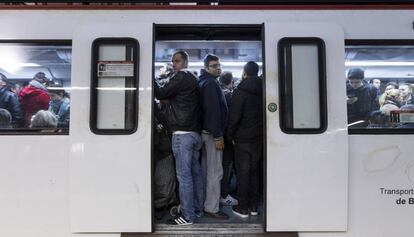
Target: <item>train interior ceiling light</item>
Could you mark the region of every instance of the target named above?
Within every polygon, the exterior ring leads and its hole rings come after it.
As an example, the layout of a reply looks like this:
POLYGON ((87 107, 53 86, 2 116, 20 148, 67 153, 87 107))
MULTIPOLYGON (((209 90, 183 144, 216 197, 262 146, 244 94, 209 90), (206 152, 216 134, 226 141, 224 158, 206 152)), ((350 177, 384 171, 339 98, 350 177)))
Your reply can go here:
POLYGON ((27 80, 33 78, 34 74, 40 71, 45 73, 46 77, 53 79, 58 79, 62 81, 70 81, 70 71, 72 55, 71 46, 55 45, 51 46, 35 45, 28 45, 6 44, 1 46, 0 47, 1 54, 0 57, 0 73, 2 73, 11 79, 20 80, 27 80))

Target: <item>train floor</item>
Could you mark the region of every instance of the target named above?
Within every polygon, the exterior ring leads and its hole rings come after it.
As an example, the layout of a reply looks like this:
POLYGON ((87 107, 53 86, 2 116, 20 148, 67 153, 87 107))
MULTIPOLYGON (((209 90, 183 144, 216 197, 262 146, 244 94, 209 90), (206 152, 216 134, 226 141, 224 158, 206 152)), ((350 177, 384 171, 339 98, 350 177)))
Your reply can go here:
MULTIPOLYGON (((258 216, 250 216, 247 218, 243 218, 239 217, 232 212, 231 206, 222 206, 221 205, 220 210, 225 213, 229 216, 229 219, 225 220, 220 220, 212 218, 204 217, 204 216, 196 219, 195 224, 223 223, 239 223, 258 224, 262 224, 264 220, 263 209, 263 203, 260 203, 258 208, 259 214, 258 216)), ((172 217, 167 211, 162 218, 163 219, 155 220, 155 225, 162 224, 166 224, 168 219, 171 219, 172 217)))

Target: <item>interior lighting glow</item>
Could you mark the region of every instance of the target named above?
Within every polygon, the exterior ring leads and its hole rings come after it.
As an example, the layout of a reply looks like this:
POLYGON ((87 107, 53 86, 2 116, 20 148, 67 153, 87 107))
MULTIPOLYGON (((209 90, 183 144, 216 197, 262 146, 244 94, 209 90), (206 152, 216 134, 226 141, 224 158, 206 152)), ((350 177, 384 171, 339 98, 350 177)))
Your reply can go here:
MULTIPOLYGON (((220 62, 223 67, 227 67, 238 66, 242 67, 248 62, 220 62)), ((189 67, 203 67, 204 65, 204 63, 202 62, 189 62, 189 67)), ((159 67, 163 66, 166 62, 155 62, 155 66, 159 67)), ((262 62, 260 62, 256 63, 260 66, 262 66, 262 62)))
POLYGON ((346 63, 345 61, 345 66, 414 66, 414 62, 407 62, 397 61, 393 62, 375 61, 347 61, 346 63))
POLYGON ((132 91, 137 90, 136 88, 132 88, 116 87, 109 88, 102 87, 98 87, 95 89, 103 91, 132 91))

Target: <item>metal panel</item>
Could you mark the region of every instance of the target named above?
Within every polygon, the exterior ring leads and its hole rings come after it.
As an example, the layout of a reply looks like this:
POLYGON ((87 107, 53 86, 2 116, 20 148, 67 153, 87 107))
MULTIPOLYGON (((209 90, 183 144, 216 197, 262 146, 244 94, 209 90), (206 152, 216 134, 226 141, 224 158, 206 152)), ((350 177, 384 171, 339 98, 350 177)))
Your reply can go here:
MULTIPOLYGON (((138 58, 150 63, 152 57, 151 48, 152 43, 151 34, 151 24, 129 23, 91 22, 80 27, 76 30, 73 42, 76 48, 73 53, 73 61, 77 62, 73 69, 73 87, 78 88, 73 91, 73 105, 71 139, 70 176, 70 216, 72 232, 93 232, 97 233, 108 232, 151 232, 151 165, 150 156, 151 124, 150 116, 140 117, 137 131, 130 135, 95 135, 89 129, 89 106, 90 92, 89 87, 91 71, 90 54, 93 40, 102 37, 128 37, 137 39, 143 48, 138 58)), ((139 84, 139 114, 151 114, 151 81, 147 80, 139 84)), ((151 67, 146 67, 139 71, 144 78, 151 78, 151 67)))
POLYGON ((304 23, 298 24, 267 23, 265 27, 266 33, 266 77, 267 81, 266 92, 267 106, 273 102, 278 102, 278 79, 276 70, 277 56, 274 49, 281 38, 286 37, 318 37, 325 41, 328 61, 326 66, 327 72, 328 128, 323 134, 286 134, 280 130, 278 113, 267 111, 267 211, 266 226, 268 231, 345 231, 347 226, 347 190, 348 168, 348 145, 346 130, 346 113, 345 90, 338 90, 338 85, 344 85, 343 71, 344 39, 342 30, 337 26, 330 24, 315 23, 309 24, 304 23))

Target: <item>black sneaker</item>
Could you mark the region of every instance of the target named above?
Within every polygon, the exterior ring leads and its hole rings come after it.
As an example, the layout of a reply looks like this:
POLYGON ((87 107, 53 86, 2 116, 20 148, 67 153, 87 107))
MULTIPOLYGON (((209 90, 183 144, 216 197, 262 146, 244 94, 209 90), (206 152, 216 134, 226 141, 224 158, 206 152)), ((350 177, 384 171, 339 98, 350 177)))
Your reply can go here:
POLYGON ((241 210, 238 206, 235 206, 232 208, 232 212, 236 215, 242 218, 246 218, 250 215, 249 214, 247 210, 241 210))
POLYGON ((224 220, 229 219, 229 216, 226 214, 220 211, 216 213, 213 213, 207 212, 205 210, 204 215, 206 217, 218 219, 222 219, 224 220))
POLYGON ((181 226, 186 225, 190 225, 194 223, 192 222, 187 220, 183 215, 180 214, 171 219, 167 221, 167 224, 181 226))

